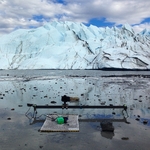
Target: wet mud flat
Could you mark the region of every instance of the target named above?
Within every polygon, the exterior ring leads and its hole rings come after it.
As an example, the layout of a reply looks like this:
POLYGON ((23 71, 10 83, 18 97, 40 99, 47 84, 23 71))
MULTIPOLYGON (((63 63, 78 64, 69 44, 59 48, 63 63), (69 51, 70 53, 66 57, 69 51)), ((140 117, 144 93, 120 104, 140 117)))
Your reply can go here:
POLYGON ((1 129, 0 142, 0 149, 19 149, 69 149, 73 150, 80 149, 97 149, 95 150, 104 149, 121 149, 127 149, 127 148, 139 150, 143 149, 148 150, 150 145, 149 141, 150 135, 150 80, 148 72, 134 74, 133 72, 121 73, 116 73, 92 71, 85 72, 77 71, 50 71, 46 70, 42 75, 42 71, 33 71, 26 74, 21 72, 0 72, 1 77, 0 82, 1 89, 0 92, 0 125, 1 129), (111 121, 114 127, 114 132, 103 132, 101 126, 100 122, 85 122, 81 121, 79 122, 80 130, 78 133, 67 133, 63 132, 53 133, 41 133, 39 130, 43 124, 43 121, 48 113, 74 114, 78 114, 80 119, 99 119, 102 121, 111 121), (27 103, 30 103, 44 105, 62 105, 61 96, 66 95, 74 97, 79 97, 79 102, 69 104, 72 105, 100 105, 104 106, 111 105, 128 105, 128 113, 129 117, 125 120, 121 110, 115 109, 78 109, 69 110, 64 109, 54 110, 47 109, 41 110, 37 110, 37 121, 31 124, 33 112, 33 109, 28 110, 27 103), (27 116, 24 115, 28 111, 27 116))

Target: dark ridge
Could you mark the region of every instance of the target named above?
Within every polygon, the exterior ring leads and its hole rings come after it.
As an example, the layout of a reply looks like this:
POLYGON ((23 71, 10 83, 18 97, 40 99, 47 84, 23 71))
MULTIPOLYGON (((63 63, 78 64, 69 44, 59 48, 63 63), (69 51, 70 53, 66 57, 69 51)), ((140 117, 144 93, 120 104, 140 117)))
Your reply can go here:
POLYGON ((139 77, 146 78, 150 78, 150 75, 142 75, 140 74, 141 75, 130 74, 126 75, 128 74, 124 75, 112 75, 100 76, 103 77, 139 77))
POLYGON ((50 69, 52 68, 46 69, 48 68, 44 68, 40 69, 0 69, 0 71, 2 71, 7 70, 5 71, 10 70, 96 70, 109 71, 150 71, 150 69, 133 69, 119 68, 105 68, 91 69, 56 69, 58 68, 54 69, 50 69))
MULTIPOLYGON (((133 69, 119 68, 100 68, 102 69, 97 69, 97 70, 110 71, 150 71, 150 69, 133 69)), ((94 70, 96 70, 95 68, 94 70)))
POLYGON ((106 68, 92 69, 46 69, 42 68, 44 69, 31 69, 34 70, 96 70, 109 71, 150 71, 150 69, 133 69, 119 68, 106 68))

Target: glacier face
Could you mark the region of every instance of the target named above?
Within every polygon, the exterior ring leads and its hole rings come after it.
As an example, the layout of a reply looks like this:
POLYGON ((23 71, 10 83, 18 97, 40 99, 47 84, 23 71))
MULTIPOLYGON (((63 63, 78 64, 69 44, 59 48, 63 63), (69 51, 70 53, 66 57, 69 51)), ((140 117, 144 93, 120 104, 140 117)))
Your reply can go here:
POLYGON ((7 35, 0 37, 0 69, 94 69, 109 68, 132 69, 150 69, 150 31, 145 30, 137 35, 130 26, 126 24, 120 28, 115 27, 109 28, 99 28, 95 26, 91 25, 88 27, 80 23, 68 22, 50 22, 41 27, 34 29, 20 29, 13 32, 7 35))

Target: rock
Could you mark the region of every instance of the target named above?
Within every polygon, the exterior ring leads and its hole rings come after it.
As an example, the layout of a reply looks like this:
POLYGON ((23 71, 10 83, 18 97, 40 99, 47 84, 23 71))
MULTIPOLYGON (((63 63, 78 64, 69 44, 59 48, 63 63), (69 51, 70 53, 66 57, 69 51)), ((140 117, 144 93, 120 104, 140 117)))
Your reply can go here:
POLYGON ((143 124, 147 124, 148 122, 148 120, 144 120, 143 123, 143 124))
POLYGON ((129 140, 129 138, 127 137, 123 137, 120 139, 125 140, 129 140))
POLYGON ((52 104, 56 104, 56 101, 51 101, 52 104))
POLYGON ((137 118, 135 119, 138 121, 141 119, 137 118))

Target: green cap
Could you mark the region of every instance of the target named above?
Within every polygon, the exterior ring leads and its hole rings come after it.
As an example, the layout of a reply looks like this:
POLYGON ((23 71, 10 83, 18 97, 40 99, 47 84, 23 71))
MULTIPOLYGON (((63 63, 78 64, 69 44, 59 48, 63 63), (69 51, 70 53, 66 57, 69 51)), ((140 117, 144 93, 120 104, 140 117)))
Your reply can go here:
POLYGON ((56 119, 58 124, 64 124, 64 118, 60 116, 61 117, 57 117, 57 119, 56 119))

